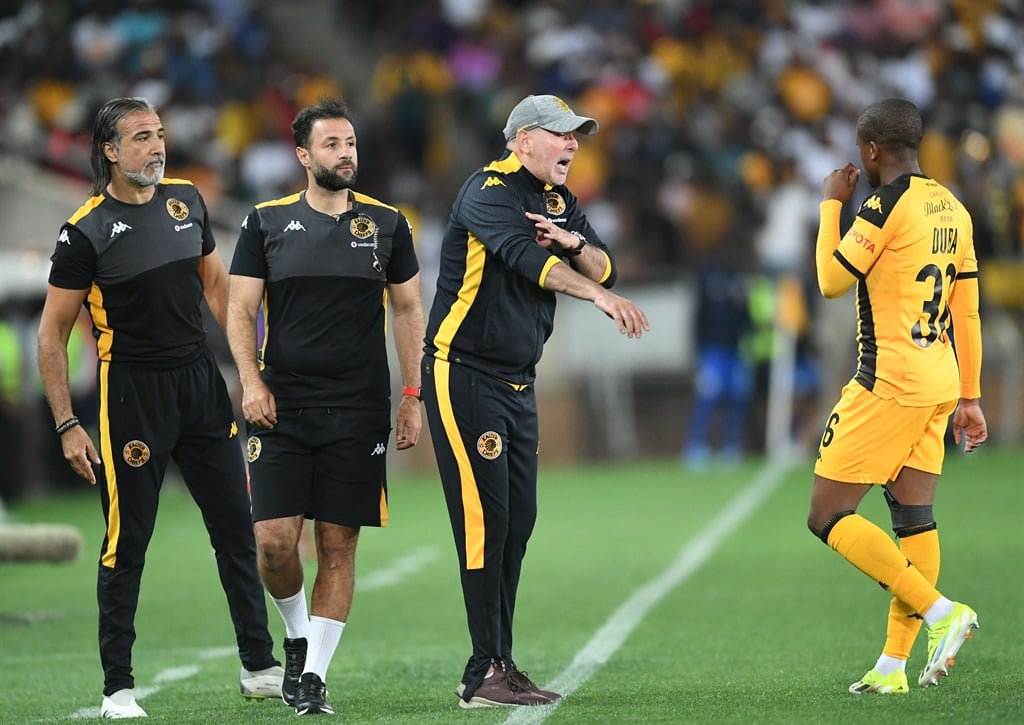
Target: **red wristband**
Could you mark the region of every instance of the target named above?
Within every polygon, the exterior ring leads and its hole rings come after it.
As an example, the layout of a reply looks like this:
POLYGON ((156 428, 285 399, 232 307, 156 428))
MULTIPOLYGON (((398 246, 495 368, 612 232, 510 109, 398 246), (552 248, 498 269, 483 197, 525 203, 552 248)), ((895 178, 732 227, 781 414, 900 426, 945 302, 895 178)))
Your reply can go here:
POLYGON ((421 387, 411 387, 407 386, 403 387, 402 394, 404 396, 412 397, 418 400, 420 399, 421 387))

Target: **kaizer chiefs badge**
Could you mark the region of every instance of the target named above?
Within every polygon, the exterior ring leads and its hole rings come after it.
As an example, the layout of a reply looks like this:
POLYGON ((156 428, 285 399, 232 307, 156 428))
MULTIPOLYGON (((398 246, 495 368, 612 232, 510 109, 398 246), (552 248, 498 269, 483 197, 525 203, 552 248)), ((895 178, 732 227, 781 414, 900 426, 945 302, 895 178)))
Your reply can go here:
POLYGON ((251 463, 255 461, 260 457, 262 446, 260 439, 255 436, 250 436, 247 441, 247 457, 249 462, 251 463))
POLYGON ((350 232, 356 237, 360 239, 365 239, 373 235, 376 230, 375 222, 370 218, 363 215, 359 215, 350 222, 350 232))
POLYGON ((492 460, 498 457, 502 451, 502 442, 501 438, 496 432, 488 431, 483 434, 478 438, 477 445, 477 449, 479 454, 486 459, 492 460))
POLYGON ((132 440, 125 445, 123 451, 123 457, 127 464, 133 467, 140 467, 146 463, 150 457, 150 450, 146 444, 139 440, 132 440))
POLYGON ((549 192, 545 194, 545 207, 548 214, 557 216, 565 212, 566 208, 565 202, 562 196, 556 192, 549 192))
POLYGON ((187 218, 189 214, 189 210, 186 204, 177 199, 171 198, 166 203, 166 207, 168 212, 171 217, 178 221, 181 221, 187 218))

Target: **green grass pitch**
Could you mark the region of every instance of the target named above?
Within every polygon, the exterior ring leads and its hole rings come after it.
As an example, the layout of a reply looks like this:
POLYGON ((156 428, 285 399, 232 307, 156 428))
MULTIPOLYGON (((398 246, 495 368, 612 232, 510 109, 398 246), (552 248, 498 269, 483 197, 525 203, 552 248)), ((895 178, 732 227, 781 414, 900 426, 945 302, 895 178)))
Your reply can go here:
MULTIPOLYGON (((511 720, 558 723, 1024 723, 1024 530, 1019 449, 989 447, 969 456, 950 450, 935 509, 944 547, 940 590, 978 610, 981 627, 964 646, 949 677, 925 691, 914 684, 925 657, 926 636, 920 635, 908 667, 912 692, 903 696, 853 696, 845 689, 875 663, 883 641, 888 596, 805 529, 811 463, 805 460, 776 476, 762 461, 695 474, 670 461, 627 462, 540 472, 540 516, 524 567, 516 622, 516 662, 539 683, 570 682, 572 692, 559 707, 517 712, 511 720)), ((385 530, 364 529, 358 555, 356 596, 351 616, 328 676, 329 698, 342 721, 374 723, 505 723, 511 710, 459 711, 453 692, 470 651, 453 545, 436 476, 394 476, 390 486, 391 523, 385 530)), ((237 692, 239 662, 211 551, 197 509, 181 486, 166 486, 143 580, 134 663, 140 702, 154 723, 265 723, 291 721, 295 714, 279 702, 247 703, 237 692)), ((73 523, 84 533, 83 553, 71 564, 0 564, 0 723, 52 722, 97 717, 103 682, 96 647, 95 569, 103 525, 97 495, 84 482, 80 492, 17 505, 9 511, 12 521, 73 523)), ((888 513, 880 494, 871 493, 860 511, 888 529, 888 513)), ((271 607, 271 628, 279 647, 284 628, 271 607)))

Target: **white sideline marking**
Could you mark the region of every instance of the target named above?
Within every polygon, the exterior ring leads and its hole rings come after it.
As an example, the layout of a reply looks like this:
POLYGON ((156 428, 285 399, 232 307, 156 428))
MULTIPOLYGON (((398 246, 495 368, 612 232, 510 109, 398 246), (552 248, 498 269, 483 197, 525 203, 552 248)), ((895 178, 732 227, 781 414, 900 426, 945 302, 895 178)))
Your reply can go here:
POLYGON ((407 576, 418 572, 439 557, 439 553, 436 547, 425 546, 416 549, 392 563, 388 568, 377 570, 362 578, 356 578, 355 592, 369 591, 396 585, 407 576))
MULTIPOLYGON (((436 548, 427 546, 414 549, 408 554, 396 560, 386 568, 374 571, 356 582, 356 591, 371 591, 399 584, 406 576, 416 573, 440 556, 436 548)), ((134 687, 136 702, 161 690, 164 683, 188 679, 199 673, 201 668, 195 664, 163 669, 154 677, 152 686, 138 686, 134 687)), ((229 646, 199 650, 194 656, 201 661, 237 655, 237 649, 229 646)), ((100 718, 101 706, 81 708, 69 715, 69 719, 100 718)), ((102 699, 102 693, 96 697, 102 699)))
POLYGON ((170 668, 163 670, 156 675, 153 682, 158 684, 187 679, 199 673, 200 669, 198 665, 187 665, 183 666, 170 668))
MULTIPOLYGON (((775 489, 790 467, 784 464, 770 464, 759 472, 758 476, 745 488, 683 548, 669 567, 656 577, 637 590, 616 610, 578 653, 567 669, 543 687, 560 693, 567 697, 581 686, 609 660, 646 616, 666 595, 696 572, 728 537, 755 511, 766 497, 775 489)), ((534 724, 542 722, 558 708, 557 704, 516 708, 504 722, 508 725, 534 724)))

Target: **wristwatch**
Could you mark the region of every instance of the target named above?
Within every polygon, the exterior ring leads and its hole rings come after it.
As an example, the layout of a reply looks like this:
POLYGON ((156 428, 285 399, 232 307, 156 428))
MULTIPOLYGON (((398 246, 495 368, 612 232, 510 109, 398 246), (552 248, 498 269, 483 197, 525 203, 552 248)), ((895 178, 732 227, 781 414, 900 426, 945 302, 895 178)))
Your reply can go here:
POLYGON ((579 232, 573 231, 570 233, 577 237, 579 241, 577 245, 573 248, 563 250, 564 255, 571 257, 579 256, 582 252, 583 248, 587 245, 587 238, 579 232))

